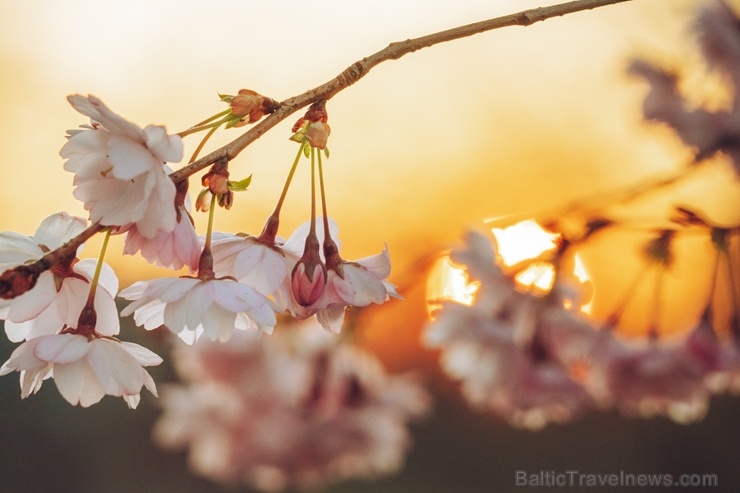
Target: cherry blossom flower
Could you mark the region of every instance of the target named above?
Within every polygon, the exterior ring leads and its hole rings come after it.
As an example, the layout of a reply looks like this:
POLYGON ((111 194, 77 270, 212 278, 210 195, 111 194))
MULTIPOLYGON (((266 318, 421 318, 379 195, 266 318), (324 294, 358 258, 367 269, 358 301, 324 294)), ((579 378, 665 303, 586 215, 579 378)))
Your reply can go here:
POLYGON ((604 333, 601 342, 593 350, 586 384, 591 393, 604 405, 615 405, 624 415, 646 417, 664 415, 677 422, 686 424, 701 419, 706 414, 710 392, 708 381, 720 368, 721 349, 711 327, 704 321, 681 341, 666 342, 657 340, 643 341, 622 341, 610 333, 604 333))
MULTIPOLYGON (((40 275, 34 288, 11 300, 0 300, 0 318, 5 320, 5 330, 12 341, 17 342, 42 335, 56 334, 66 326, 75 326, 81 310, 87 300, 96 262, 91 259, 79 261, 74 259, 67 263, 54 266, 40 275)), ((0 269, 10 268, 28 261, 38 259, 48 251, 55 249, 84 230, 87 224, 84 219, 64 213, 57 213, 43 220, 33 237, 12 233, 0 233, 0 269)), ((117 335, 119 328, 118 313, 114 300, 118 287, 118 281, 110 266, 103 264, 95 300, 95 307, 106 335, 117 335)))
POLYGON ((189 343, 195 342, 203 333, 208 339, 224 341, 228 340, 235 328, 245 330, 252 328, 271 333, 276 321, 276 317, 270 301, 252 287, 230 279, 210 279, 184 278, 163 278, 146 281, 140 281, 121 291, 120 296, 132 302, 121 313, 122 317, 134 313, 135 322, 146 329, 151 330, 163 325, 189 343))
POLYGON ((268 296, 273 295, 289 276, 289 268, 290 262, 286 260, 286 254, 281 246, 285 243, 279 239, 273 244, 267 244, 252 236, 213 232, 211 250, 214 262, 213 269, 217 277, 233 277, 240 282, 250 285, 263 295, 268 296))
POLYGON ((540 297, 516 291, 512 279, 508 278, 495 263, 495 251, 490 241, 478 233, 471 233, 467 235, 466 248, 452 252, 453 260, 467 266, 469 277, 481 283, 472 306, 450 302, 444 303, 435 320, 424 330, 424 342, 429 347, 442 348, 441 363, 444 370, 452 377, 461 381, 464 396, 473 406, 494 411, 515 426, 538 429, 550 422, 562 423, 574 419, 592 404, 590 396, 571 373, 570 365, 591 346, 586 342, 596 333, 589 325, 566 313, 554 292, 551 297, 540 297))
POLYGON ((91 220, 107 226, 125 226, 135 222, 140 234, 147 238, 153 238, 160 231, 171 232, 176 225, 175 194, 175 185, 168 177, 164 166, 165 162, 179 162, 182 158, 183 147, 181 137, 168 135, 163 127, 150 125, 142 129, 118 116, 94 96, 73 95, 68 97, 70 104, 79 112, 91 118, 94 122, 88 129, 69 131, 68 141, 59 152, 65 160, 64 169, 75 174, 74 196, 83 202, 91 220))
MULTIPOLYGON (((286 271, 291 273, 274 294, 279 306, 290 312, 292 316, 300 320, 304 320, 314 315, 327 330, 337 333, 341 330, 346 306, 366 306, 372 303, 382 303, 392 297, 400 298, 393 285, 384 279, 390 274, 390 260, 387 249, 379 254, 353 262, 345 261, 338 256, 339 242, 335 244, 336 256, 329 264, 326 277, 322 278, 317 274, 313 280, 306 278, 302 285, 300 281, 306 275, 300 263, 311 222, 306 222, 296 229, 281 248, 287 266, 286 271), (303 304, 296 299, 296 289, 314 286, 317 280, 323 280, 323 289, 306 297, 303 304)), ((325 243, 323 221, 317 220, 316 234, 319 243, 325 243)), ((330 235, 333 240, 338 237, 338 228, 334 220, 328 219, 330 235)), ((319 252, 321 261, 326 262, 324 252, 319 252)))
MULTIPOLYGON (((71 274, 63 279, 52 301, 38 314, 25 320, 17 321, 10 318, 5 321, 5 329, 9 339, 15 342, 31 339, 43 335, 59 334, 65 327, 76 327, 79 316, 88 299, 90 288, 96 266, 97 259, 85 259, 78 262, 72 267, 71 274)), ((114 300, 118 289, 118 279, 109 265, 103 264, 98 282, 94 303, 100 335, 112 336, 118 334, 120 327, 118 310, 114 300)), ((23 303, 23 297, 35 291, 35 290, 16 298, 17 302, 23 303)))
POLYGON ((398 469, 410 444, 407 422, 424 414, 430 405, 428 396, 409 375, 389 376, 375 357, 356 347, 343 344, 314 324, 283 327, 269 338, 241 332, 223 345, 200 341, 192 346, 178 347, 174 354, 177 369, 190 384, 165 388, 161 401, 165 411, 154 430, 155 439, 162 447, 188 450, 190 467, 197 473, 220 483, 242 483, 264 491, 316 488, 331 482, 391 473, 398 469))
POLYGON ((22 398, 37 392, 46 378, 53 377, 60 394, 72 405, 90 406, 100 401, 105 394, 123 397, 130 408, 136 408, 140 400, 141 387, 146 387, 153 395, 157 395, 155 383, 143 367, 161 364, 162 359, 151 351, 138 345, 105 337, 88 337, 81 335, 64 333, 37 337, 20 345, 0 368, 0 375, 5 375, 13 371, 20 371, 22 398))
POLYGON ((161 267, 177 270, 188 267, 191 273, 197 272, 201 250, 201 244, 191 218, 184 207, 178 206, 179 217, 176 221, 174 229, 170 232, 159 230, 153 238, 147 238, 139 232, 138 227, 134 223, 127 231, 123 250, 124 254, 133 255, 139 252, 148 262, 153 263, 161 267))

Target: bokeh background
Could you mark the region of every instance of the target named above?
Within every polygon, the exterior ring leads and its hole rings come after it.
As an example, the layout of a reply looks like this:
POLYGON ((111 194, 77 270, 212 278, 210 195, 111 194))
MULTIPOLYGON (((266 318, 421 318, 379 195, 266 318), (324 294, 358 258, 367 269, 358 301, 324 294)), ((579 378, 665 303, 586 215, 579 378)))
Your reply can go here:
MULTIPOLYGON (((687 75, 684 88, 699 101, 723 99, 717 86, 696 72, 701 68, 689 26, 697 0, 635 1, 523 27, 512 27, 429 48, 382 65, 328 103, 331 157, 326 164, 329 211, 339 224, 344 257, 351 259, 377 253, 387 241, 395 268, 390 280, 402 286, 407 299, 367 313, 356 339, 377 353, 392 371, 413 369, 424 374, 437 397, 436 413, 415 429, 416 444, 401 475, 377 482, 339 485, 329 491, 444 492, 514 492, 514 470, 576 470, 594 472, 718 473, 721 492, 740 489, 740 401, 727 397, 715 399, 704 422, 686 427, 663 420, 628 420, 611 413, 589 415, 579 423, 532 432, 512 430, 495 417, 469 410, 436 367, 437 355, 421 348, 417 337, 427 313, 420 273, 429 258, 457 242, 462 231, 495 217, 553 210, 576 199, 591 197, 671 174, 691 157, 669 130, 642 122, 639 110, 646 86, 624 75, 629 58, 638 55, 673 65, 687 75)), ((82 206, 71 197, 72 179, 58 155, 66 131, 86 122, 64 100, 69 93, 95 94, 123 116, 139 124, 164 124, 175 133, 223 109, 217 95, 250 88, 280 101, 329 80, 351 63, 395 41, 545 4, 542 0, 389 1, 251 2, 243 0, 13 1, 0 0, 0 138, 4 160, 0 170, 0 229, 32 234, 44 216, 62 210, 85 216, 82 206)), ((109 398, 90 409, 70 408, 49 384, 28 400, 20 401, 16 374, 0 379, 0 493, 217 492, 223 489, 188 475, 183 455, 162 452, 151 446, 150 429, 158 413, 154 399, 143 399, 139 410, 131 412, 118 400, 109 398)), ((230 166, 234 179, 254 174, 249 192, 237 196, 233 209, 216 216, 216 229, 257 234, 274 206, 297 147, 287 140, 294 119, 288 119, 243 152, 230 166)), ((715 166, 679 194, 718 221, 736 221, 740 209, 732 175, 715 166)), ((308 169, 300 169, 283 212, 284 236, 309 217, 308 169)), ((159 273, 140 259, 120 256, 121 242, 115 239, 107 259, 117 271, 122 287, 159 273)), ((126 325, 123 336, 166 354, 166 343, 126 325)), ((237 137, 237 129, 214 135, 210 149, 237 137)), ((167 364, 151 372, 162 381, 174 378, 167 364)), ((615 257, 623 247, 617 239, 602 248, 615 257)), ((93 239, 82 256, 96 257, 100 241, 93 239)), ((3 337, 0 357, 5 360, 13 348, 3 337)), ((197 136, 186 139, 186 157, 197 146, 197 136)))

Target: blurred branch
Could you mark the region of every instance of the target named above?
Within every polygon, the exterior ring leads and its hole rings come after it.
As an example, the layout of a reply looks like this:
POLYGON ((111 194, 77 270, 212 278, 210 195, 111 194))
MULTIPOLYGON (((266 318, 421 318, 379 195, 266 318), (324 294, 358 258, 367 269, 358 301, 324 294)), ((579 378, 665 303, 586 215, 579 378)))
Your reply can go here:
POLYGON ((614 4, 625 2, 631 0, 578 0, 560 4, 532 9, 470 24, 412 39, 392 43, 385 48, 352 64, 335 78, 319 86, 279 103, 275 111, 248 131, 230 143, 191 163, 170 175, 175 182, 181 181, 220 159, 233 159, 244 149, 273 127, 300 109, 318 101, 327 100, 359 80, 378 64, 390 60, 396 60, 407 54, 445 42, 472 36, 481 33, 509 26, 526 26, 555 17, 614 4))

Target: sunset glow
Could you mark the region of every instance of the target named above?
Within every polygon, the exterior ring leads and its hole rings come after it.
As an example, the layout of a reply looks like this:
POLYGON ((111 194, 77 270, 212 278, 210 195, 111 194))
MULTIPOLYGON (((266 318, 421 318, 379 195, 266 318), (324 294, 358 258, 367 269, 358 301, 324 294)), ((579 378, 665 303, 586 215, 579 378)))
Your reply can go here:
MULTIPOLYGON (((511 267, 521 263, 526 265, 514 275, 514 280, 520 288, 540 295, 548 293, 554 285, 556 274, 554 266, 549 262, 542 260, 533 260, 527 264, 527 260, 535 259, 554 249, 559 235, 547 232, 532 220, 526 220, 505 228, 492 228, 497 247, 498 256, 505 267, 511 267)), ((450 260, 446 254, 435 262, 427 281, 427 299, 432 311, 443 301, 453 301, 468 305, 473 303, 475 293, 478 288, 477 283, 470 283, 464 269, 450 260)), ((589 287, 589 293, 580 297, 579 302, 584 304, 578 309, 585 314, 590 314, 592 294, 590 277, 581 258, 576 254, 573 258, 573 269, 571 273, 578 284, 589 287)), ((571 308, 572 300, 565 300, 566 308, 571 308)))

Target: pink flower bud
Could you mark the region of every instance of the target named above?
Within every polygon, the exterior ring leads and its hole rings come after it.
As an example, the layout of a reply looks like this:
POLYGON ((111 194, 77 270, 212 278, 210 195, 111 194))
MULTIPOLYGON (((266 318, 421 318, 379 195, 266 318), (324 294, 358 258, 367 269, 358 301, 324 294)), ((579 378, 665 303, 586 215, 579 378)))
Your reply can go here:
POLYGON ((309 306, 315 303, 320 298, 324 291, 326 284, 326 276, 325 267, 321 264, 311 262, 307 263, 301 259, 296 265, 292 273, 291 286, 292 293, 296 301, 303 306, 309 306), (309 273, 305 272, 308 267, 309 273))
POLYGON ((254 123, 261 119, 266 114, 274 111, 276 104, 274 100, 263 96, 254 91, 246 89, 240 89, 237 95, 233 96, 230 103, 232 114, 240 118, 239 122, 234 125, 234 127, 240 127, 250 123, 254 123))

